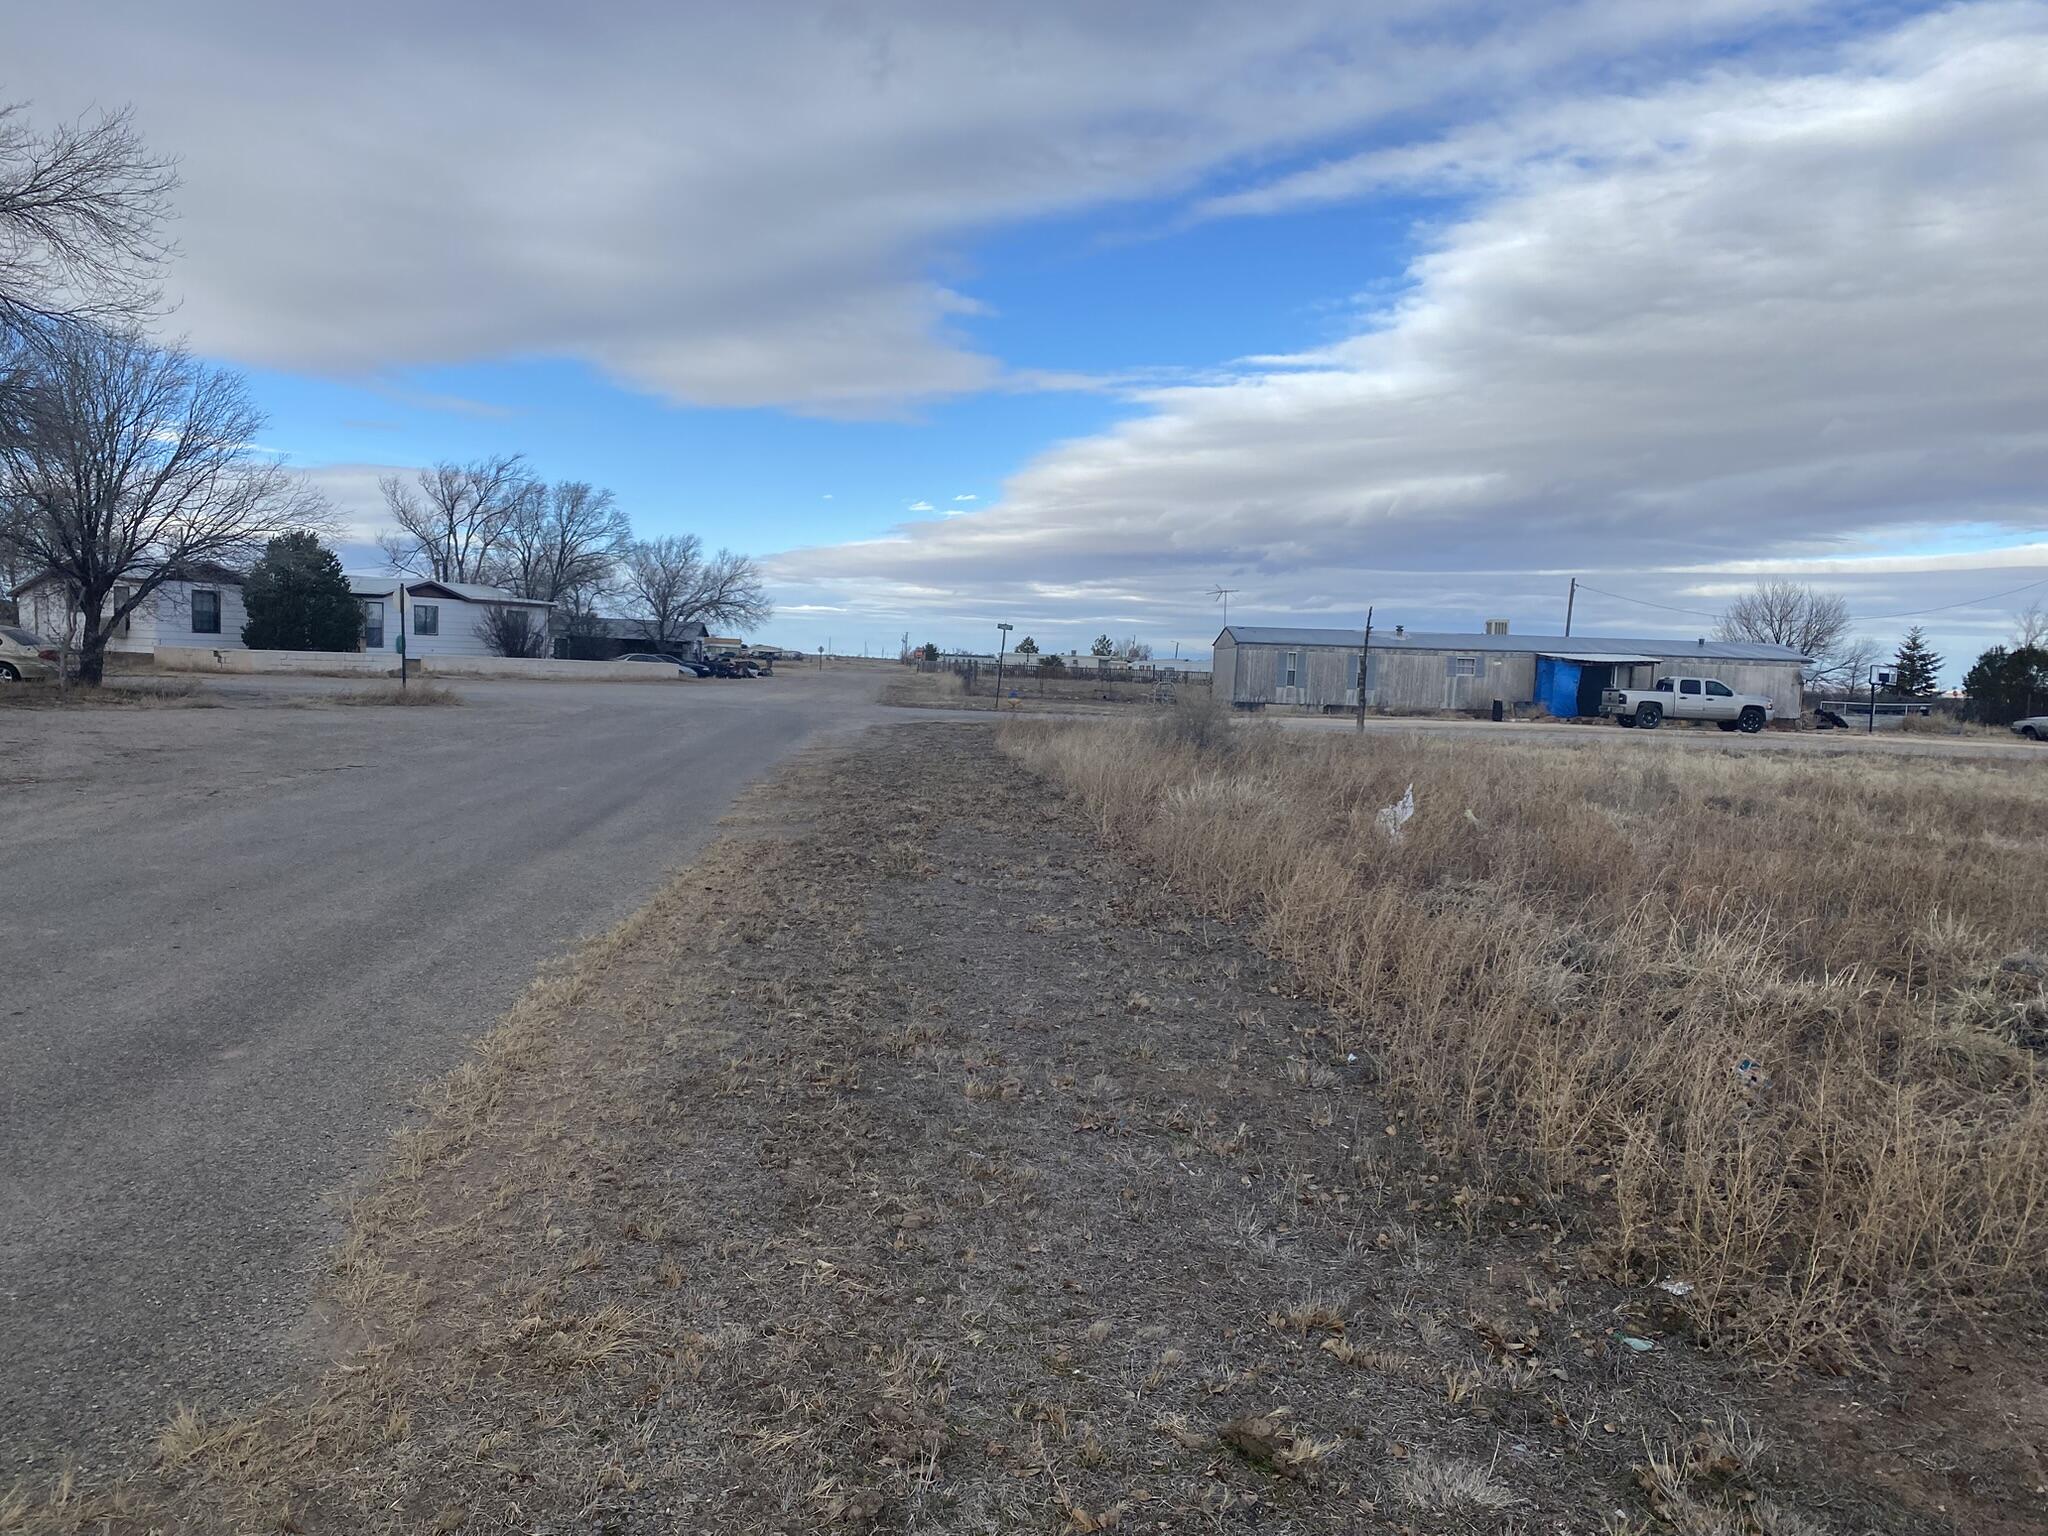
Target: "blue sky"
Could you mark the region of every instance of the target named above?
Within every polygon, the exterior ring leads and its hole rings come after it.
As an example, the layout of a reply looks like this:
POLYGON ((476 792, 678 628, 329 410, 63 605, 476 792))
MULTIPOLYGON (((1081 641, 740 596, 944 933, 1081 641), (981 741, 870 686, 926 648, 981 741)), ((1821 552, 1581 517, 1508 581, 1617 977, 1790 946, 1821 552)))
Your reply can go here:
MULTIPOLYGON (((0 93, 57 116, 122 102, 182 169, 173 322, 197 350, 248 370, 278 447, 336 501, 362 562, 381 517, 376 477, 442 459, 519 450, 540 474, 610 485, 642 533, 694 532, 764 558, 782 610, 769 638, 892 648, 899 633, 969 644, 1003 617, 1062 647, 1105 629, 1188 650, 1214 634, 1209 586, 1238 586, 1234 616, 1350 622, 1368 601, 1417 628, 1555 627, 1569 575, 1669 606, 1711 609, 1760 574, 1816 581, 1869 615, 1959 603, 1927 626, 1955 658, 2003 636, 2025 600, 1968 601, 2048 575, 2044 377, 2033 354, 2048 295, 2048 10, 2028 0, 1921 6, 1752 0, 1270 4, 797 5, 776 17, 725 6, 362 6, 340 17, 207 0, 176 17, 119 0, 84 20, 62 8, 16 21, 0 93)), ((1690 632, 1697 620, 1602 599, 1580 618, 1612 633, 1690 632)))

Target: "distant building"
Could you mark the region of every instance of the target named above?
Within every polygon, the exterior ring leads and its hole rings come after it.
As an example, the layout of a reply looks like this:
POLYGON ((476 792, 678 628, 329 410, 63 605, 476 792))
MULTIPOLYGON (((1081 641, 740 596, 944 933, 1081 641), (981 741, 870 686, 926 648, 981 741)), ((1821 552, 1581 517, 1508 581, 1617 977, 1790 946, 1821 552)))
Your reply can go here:
MULTIPOLYGON (((1609 687, 1651 687, 1659 676, 1678 675, 1718 678, 1737 691, 1768 695, 1782 720, 1800 715, 1806 658, 1788 647, 1747 642, 1508 634, 1504 622, 1491 621, 1484 635, 1373 628, 1366 657, 1365 707, 1397 713, 1488 710, 1494 701, 1521 708, 1539 703, 1554 716, 1597 715, 1601 692, 1609 687)), ((1214 686, 1240 708, 1282 707, 1314 712, 1358 707, 1362 630, 1234 625, 1221 631, 1214 648, 1214 686)))

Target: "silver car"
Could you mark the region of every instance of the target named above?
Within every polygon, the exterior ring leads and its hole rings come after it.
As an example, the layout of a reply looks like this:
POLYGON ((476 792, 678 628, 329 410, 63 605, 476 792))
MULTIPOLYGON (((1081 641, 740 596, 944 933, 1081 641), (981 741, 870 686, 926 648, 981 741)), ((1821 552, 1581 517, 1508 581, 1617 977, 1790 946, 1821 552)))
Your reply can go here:
POLYGON ((2013 722, 2011 729, 2022 737, 2036 741, 2048 741, 2048 714, 2020 719, 2013 722))
POLYGON ((54 679, 58 674, 62 655, 57 648, 32 631, 10 625, 0 625, 0 686, 26 680, 54 679))

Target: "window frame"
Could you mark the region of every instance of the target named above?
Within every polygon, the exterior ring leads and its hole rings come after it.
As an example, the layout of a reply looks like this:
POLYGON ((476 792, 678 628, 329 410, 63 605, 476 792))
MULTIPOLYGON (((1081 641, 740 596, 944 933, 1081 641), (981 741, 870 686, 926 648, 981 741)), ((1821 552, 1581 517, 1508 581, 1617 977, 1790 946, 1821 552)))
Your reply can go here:
POLYGON ((1297 649, 1291 649, 1286 652, 1284 669, 1286 680, 1283 686, 1292 689, 1300 686, 1299 680, 1301 667, 1301 652, 1297 649))
POLYGON ((1705 679, 1704 684, 1706 696, 1721 698, 1733 697, 1733 690, 1725 683, 1717 679, 1705 679))
POLYGON ((363 647, 367 650, 380 650, 385 648, 385 600, 364 598, 358 600, 363 622, 363 647), (371 609, 376 609, 375 627, 371 625, 371 609))
POLYGON ((1704 697, 1704 685, 1702 679, 1692 678, 1683 678, 1678 681, 1678 692, 1681 697, 1704 697))
POLYGON ((1480 673, 1480 658, 1475 655, 1453 655, 1450 659, 1450 677, 1477 677, 1480 673))
POLYGON ((410 609, 413 619, 413 636, 439 638, 439 603, 414 603, 410 609))
POLYGON ((223 608, 222 593, 218 588, 194 588, 189 592, 188 605, 191 634, 218 635, 222 633, 223 608), (211 600, 210 623, 201 623, 200 602, 202 598, 211 600))

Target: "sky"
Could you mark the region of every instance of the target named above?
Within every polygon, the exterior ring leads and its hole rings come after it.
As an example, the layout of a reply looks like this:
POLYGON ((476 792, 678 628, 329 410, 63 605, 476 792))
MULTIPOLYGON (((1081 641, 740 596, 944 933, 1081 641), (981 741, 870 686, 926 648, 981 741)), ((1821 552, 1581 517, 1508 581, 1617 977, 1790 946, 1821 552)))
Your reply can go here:
POLYGON ((2048 586, 2048 3, 1766 0, 1346 0, 715 4, 101 4, 13 11, 0 26, 0 94, 47 122, 120 106, 181 172, 164 333, 249 374, 271 449, 329 493, 351 566, 370 566, 383 474, 514 450, 543 475, 611 486, 643 535, 690 532, 761 558, 779 611, 758 639, 893 654, 901 637, 986 649, 1002 620, 1050 651, 1133 634, 1165 653, 1201 653, 1230 619, 1431 629, 1557 632, 1574 575, 1578 632, 1691 636, 1760 575, 1787 576, 1845 594, 1860 631, 1888 645, 1917 621, 1958 673, 2048 586))

